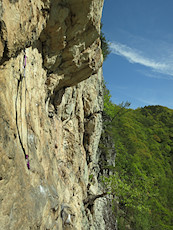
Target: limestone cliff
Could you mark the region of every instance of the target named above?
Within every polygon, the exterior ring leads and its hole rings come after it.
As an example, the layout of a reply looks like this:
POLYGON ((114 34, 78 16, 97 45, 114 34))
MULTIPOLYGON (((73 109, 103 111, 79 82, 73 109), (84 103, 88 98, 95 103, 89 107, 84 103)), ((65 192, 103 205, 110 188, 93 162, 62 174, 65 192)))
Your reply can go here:
POLYGON ((99 37, 103 0, 0 0, 0 7, 0 230, 69 229, 79 230, 84 229, 108 229, 103 214, 105 199, 94 201, 93 205, 86 204, 89 195, 96 195, 100 194, 98 179, 99 168, 98 164, 99 156, 97 150, 102 128, 102 57, 99 37))

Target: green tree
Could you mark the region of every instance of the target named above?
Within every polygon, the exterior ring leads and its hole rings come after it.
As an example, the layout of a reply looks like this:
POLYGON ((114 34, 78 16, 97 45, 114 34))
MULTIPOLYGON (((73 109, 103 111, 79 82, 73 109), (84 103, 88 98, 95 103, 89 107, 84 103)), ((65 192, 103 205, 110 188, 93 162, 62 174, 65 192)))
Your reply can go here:
MULTIPOLYGON (((125 106, 130 104, 115 105, 111 100, 110 92, 105 87, 104 102, 104 111, 105 115, 104 124, 104 135, 110 135, 106 140, 111 140, 114 144, 116 152, 115 165, 112 175, 104 178, 103 181, 107 188, 114 198, 113 202, 116 209, 119 229, 148 230, 173 230, 173 185, 172 181, 173 175, 173 137, 172 133, 173 121, 173 110, 160 106, 150 106, 134 110, 125 108, 125 106)), ((110 148, 103 143, 102 143, 102 148, 105 147, 108 153, 110 148)))
POLYGON ((101 31, 100 35, 101 43, 101 47, 103 55, 103 59, 106 60, 106 59, 110 53, 109 43, 106 38, 102 30, 102 23, 101 25, 101 31))

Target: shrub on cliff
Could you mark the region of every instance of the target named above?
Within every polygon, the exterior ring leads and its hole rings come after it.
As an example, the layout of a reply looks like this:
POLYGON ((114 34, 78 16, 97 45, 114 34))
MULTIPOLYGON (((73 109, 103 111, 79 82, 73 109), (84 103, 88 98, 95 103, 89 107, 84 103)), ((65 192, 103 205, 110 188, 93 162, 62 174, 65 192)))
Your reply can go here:
MULTIPOLYGON (((110 54, 109 43, 106 39, 105 35, 104 34, 102 30, 100 35, 101 43, 101 47, 104 61, 105 59, 106 61, 107 56, 110 54)), ((101 30, 102 28, 102 23, 101 25, 101 30)))

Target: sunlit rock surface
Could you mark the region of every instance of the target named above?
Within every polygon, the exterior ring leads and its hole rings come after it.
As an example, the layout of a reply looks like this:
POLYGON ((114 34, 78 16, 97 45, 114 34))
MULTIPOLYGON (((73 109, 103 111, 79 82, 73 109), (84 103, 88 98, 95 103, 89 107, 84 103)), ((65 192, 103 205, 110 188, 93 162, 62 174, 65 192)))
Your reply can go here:
POLYGON ((102 194, 98 181, 99 168, 98 164, 99 158, 97 150, 102 128, 103 93, 102 88, 102 58, 99 35, 103 1, 93 0, 74 0, 68 1, 58 0, 34 0, 30 1, 22 0, 1 0, 0 5, 0 230, 54 229, 72 229, 77 230, 84 229, 107 229, 103 211, 105 198, 99 198, 94 205, 93 209, 86 207, 83 201, 91 194, 102 194), (94 180, 90 182, 91 174, 94 180))

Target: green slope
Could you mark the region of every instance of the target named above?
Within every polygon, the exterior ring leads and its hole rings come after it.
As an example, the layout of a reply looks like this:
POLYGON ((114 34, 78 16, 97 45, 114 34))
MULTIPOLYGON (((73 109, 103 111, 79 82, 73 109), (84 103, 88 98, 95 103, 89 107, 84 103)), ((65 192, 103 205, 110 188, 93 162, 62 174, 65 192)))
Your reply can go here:
POLYGON ((109 93, 106 89, 105 100, 105 107, 104 114, 106 118, 104 124, 104 135, 109 135, 114 143, 117 155, 116 156, 115 169, 113 175, 103 179, 112 194, 115 196, 115 202, 114 200, 116 214, 118 218, 118 225, 120 230, 125 229, 141 230, 143 229, 148 230, 152 229, 157 230, 169 230, 173 229, 173 110, 160 106, 150 106, 134 110, 115 105, 111 102, 109 93))

